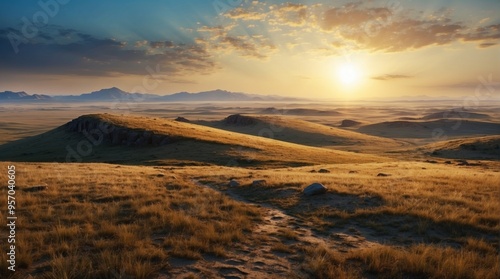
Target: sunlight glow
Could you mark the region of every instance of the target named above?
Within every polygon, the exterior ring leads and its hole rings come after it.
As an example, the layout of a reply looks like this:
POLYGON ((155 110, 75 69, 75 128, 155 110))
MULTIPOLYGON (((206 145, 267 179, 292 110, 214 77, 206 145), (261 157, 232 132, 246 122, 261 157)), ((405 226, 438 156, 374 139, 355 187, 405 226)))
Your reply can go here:
POLYGON ((353 63, 349 62, 348 62, 338 66, 337 71, 337 77, 340 82, 345 86, 351 86, 355 85, 359 83, 361 79, 361 72, 358 66, 353 63))

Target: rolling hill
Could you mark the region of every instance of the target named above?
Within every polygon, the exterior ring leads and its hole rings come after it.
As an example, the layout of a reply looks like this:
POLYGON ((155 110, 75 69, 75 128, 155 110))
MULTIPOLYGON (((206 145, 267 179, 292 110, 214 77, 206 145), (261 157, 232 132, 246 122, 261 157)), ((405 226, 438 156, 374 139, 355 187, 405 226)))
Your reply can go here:
POLYGON ((396 140, 373 136, 329 126, 284 116, 270 116, 240 115, 239 114, 229 116, 223 120, 219 121, 201 121, 197 123, 220 129, 246 134, 257 136, 261 136, 288 142, 311 146, 348 150, 362 151, 366 152, 378 150, 381 148, 388 149, 407 145, 406 143, 396 140))
POLYGON ((101 162, 131 164, 178 164, 182 165, 191 164, 196 165, 210 164, 236 166, 292 166, 328 163, 379 162, 389 160, 383 157, 312 147, 260 137, 242 134, 194 124, 158 118, 104 114, 83 115, 64 125, 40 135, 8 143, 0 146, 0 160, 11 161, 79 162, 101 162))
POLYGON ((453 118, 464 119, 486 119, 490 118, 490 116, 486 114, 480 113, 470 112, 464 109, 455 109, 453 110, 441 111, 429 114, 422 117, 423 120, 442 119, 449 119, 453 118))
POLYGON ((476 137, 445 141, 429 144, 419 148, 419 150, 426 151, 434 156, 445 158, 460 159, 489 159, 500 160, 500 135, 495 136, 476 137))
POLYGON ((500 134, 500 124, 491 122, 456 119, 439 119, 441 120, 427 121, 391 121, 371 124, 360 127, 357 131, 371 135, 392 138, 414 138, 421 139, 430 138, 428 139, 443 137, 467 136, 478 135, 496 135, 500 134))

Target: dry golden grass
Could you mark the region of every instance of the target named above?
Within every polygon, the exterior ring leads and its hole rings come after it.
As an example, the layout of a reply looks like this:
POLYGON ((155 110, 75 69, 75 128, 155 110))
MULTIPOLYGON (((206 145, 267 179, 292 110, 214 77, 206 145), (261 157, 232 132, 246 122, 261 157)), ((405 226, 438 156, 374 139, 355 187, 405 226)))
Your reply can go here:
POLYGON ((345 218, 383 214, 390 215, 406 215, 423 218, 432 222, 445 224, 449 222, 465 226, 471 226, 486 232, 500 231, 500 203, 498 202, 500 173, 479 168, 462 167, 424 163, 402 162, 380 163, 331 165, 262 171, 249 170, 233 171, 229 177, 225 168, 213 168, 209 177, 199 176, 202 180, 217 185, 225 185, 230 176, 235 177, 243 186, 235 190, 251 199, 272 203, 282 208, 293 212, 302 209, 312 212, 345 218), (329 193, 341 200, 352 201, 352 205, 341 208, 327 202, 320 204, 324 208, 328 208, 328 212, 321 212, 321 206, 314 206, 314 198, 309 201, 300 195, 300 190, 313 182, 321 182, 329 188, 329 193), (251 187, 251 182, 257 179, 266 179, 266 185, 259 187, 251 187), (330 169, 331 173, 323 174, 309 172, 322 168, 330 169), (386 177, 376 177, 381 172, 390 175, 386 177), (303 208, 304 203, 311 208, 303 208))
POLYGON ((365 278, 368 274, 377 278, 455 278, 459 279, 476 278, 492 279, 500 277, 500 263, 498 255, 494 253, 483 254, 467 247, 459 249, 445 248, 439 246, 419 244, 405 248, 390 246, 381 246, 353 251, 343 254, 323 245, 305 248, 305 256, 304 269, 310 273, 313 278, 365 278))
MULTIPOLYGON (((168 274, 172 257, 198 261, 208 255, 222 257, 232 254, 232 247, 251 247, 259 252, 259 245, 269 245, 270 250, 294 263, 290 274, 306 274, 311 278, 363 278, 369 275, 384 278, 422 277, 427 278, 494 278, 499 275, 498 234, 500 227, 498 198, 500 173, 488 169, 412 162, 349 164, 267 170, 219 167, 146 167, 99 164, 41 164, 17 163, 18 236, 17 277, 22 278, 31 275, 36 278, 154 278, 160 273, 168 274), (306 242, 303 235, 289 225, 278 228, 272 236, 255 232, 254 228, 263 222, 260 209, 231 199, 216 191, 197 185, 198 181, 257 203, 267 203, 297 218, 293 225, 311 230, 326 243, 338 232, 359 237, 372 244, 344 250, 341 243, 329 245, 306 242), (307 198, 299 193, 304 187, 317 180, 330 188, 326 195, 307 198), (45 191, 30 193, 22 191, 23 186, 44 184, 50 187, 45 191), (242 187, 227 188, 229 177, 242 182, 242 187), (252 180, 265 179, 267 184, 257 187, 250 186, 252 180), (328 169, 331 173, 311 173, 321 168, 328 169), (381 172, 391 176, 376 177, 381 172)), ((1 276, 7 276, 6 255, 2 253, 0 267, 1 276)), ((5 212, 1 211, 0 218, 5 218, 5 212)), ((4 199, 0 207, 7 206, 4 199)))
POLYGON ((427 278, 498 278, 500 275, 500 263, 498 255, 494 253, 484 254, 467 248, 457 249, 421 244, 412 246, 406 249, 385 246, 352 253, 348 258, 362 260, 367 266, 368 271, 377 273, 384 278, 394 278, 415 275, 427 278))
MULTIPOLYGON (((262 171, 242 170, 229 172, 224 168, 214 169, 210 175, 197 175, 206 183, 237 194, 253 202, 271 204, 297 217, 310 227, 326 237, 338 232, 364 236, 368 241, 386 243, 369 248, 356 249, 341 254, 333 247, 313 246, 304 250, 305 268, 315 278, 362 278, 364 272, 372 273, 383 278, 395 278, 416 276, 426 278, 494 278, 500 274, 499 267, 500 262, 499 249, 500 213, 499 190, 500 173, 487 169, 412 162, 331 165, 262 171), (312 182, 321 182, 329 188, 327 195, 308 198, 301 195, 300 191, 312 182), (229 175, 241 183, 242 187, 230 188, 226 186, 229 175), (251 186, 251 182, 257 179, 266 179, 267 184, 257 187, 251 186), (322 174, 309 172, 322 168, 330 169, 331 173, 322 174), (390 176, 377 177, 382 172, 390 176)), ((287 235, 282 233, 282 237, 288 239, 287 235)))
MULTIPOLYGON (((249 231, 260 213, 255 209, 233 201, 212 190, 196 186, 191 182, 154 168, 121 166, 98 164, 36 164, 16 163, 17 175, 17 250, 17 277, 23 278, 29 274, 38 278, 120 278, 125 275, 134 278, 150 278, 160 270, 169 270, 168 258, 183 257, 198 259, 207 254, 224 255, 233 242, 245 240, 245 231, 249 231), (24 185, 49 185, 48 190, 32 193, 21 191, 24 185)), ((0 275, 4 278, 12 274, 7 270, 6 253, 1 254, 0 275)), ((6 208, 6 201, 2 198, 0 207, 6 208)), ((5 211, 1 210, 0 218, 5 219, 5 211)), ((2 194, 6 195, 6 191, 2 188, 2 194)))

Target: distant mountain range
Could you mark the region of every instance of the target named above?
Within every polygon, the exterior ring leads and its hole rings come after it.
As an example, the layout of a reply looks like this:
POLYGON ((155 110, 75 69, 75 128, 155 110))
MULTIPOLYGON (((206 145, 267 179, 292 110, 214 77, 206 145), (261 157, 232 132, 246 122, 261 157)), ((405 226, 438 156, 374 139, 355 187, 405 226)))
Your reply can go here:
POLYGON ((127 92, 115 87, 78 95, 53 96, 36 94, 30 95, 25 92, 14 92, 10 91, 0 92, 0 102, 22 102, 26 101, 33 102, 38 102, 42 101, 47 102, 100 102, 121 100, 122 101, 157 102, 155 101, 176 102, 207 101, 298 101, 303 99, 279 96, 271 95, 262 95, 231 92, 219 89, 210 91, 195 93, 182 92, 164 96, 152 94, 132 93, 127 92))
POLYGON ((2 101, 6 100, 7 101, 28 100, 48 100, 52 99, 52 97, 47 95, 42 95, 36 94, 30 95, 23 91, 19 92, 6 91, 4 92, 0 92, 0 100, 2 101))

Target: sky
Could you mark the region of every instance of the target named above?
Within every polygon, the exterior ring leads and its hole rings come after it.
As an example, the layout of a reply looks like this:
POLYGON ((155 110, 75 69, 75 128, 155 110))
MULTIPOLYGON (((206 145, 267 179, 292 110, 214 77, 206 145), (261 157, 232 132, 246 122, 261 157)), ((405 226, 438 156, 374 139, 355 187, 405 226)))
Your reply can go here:
POLYGON ((280 95, 294 97, 354 99, 373 98, 402 98, 424 95, 433 97, 444 96, 464 98, 478 93, 478 87, 487 83, 497 91, 500 78, 500 0, 467 1, 463 0, 414 1, 408 0, 361 1, 320 0, 294 1, 218 0, 135 0, 86 0, 25 0, 27 1, 0 1, 0 91, 8 90, 51 95, 79 94, 116 86, 126 91, 165 95, 182 91, 193 92, 221 89, 237 92, 280 95))

